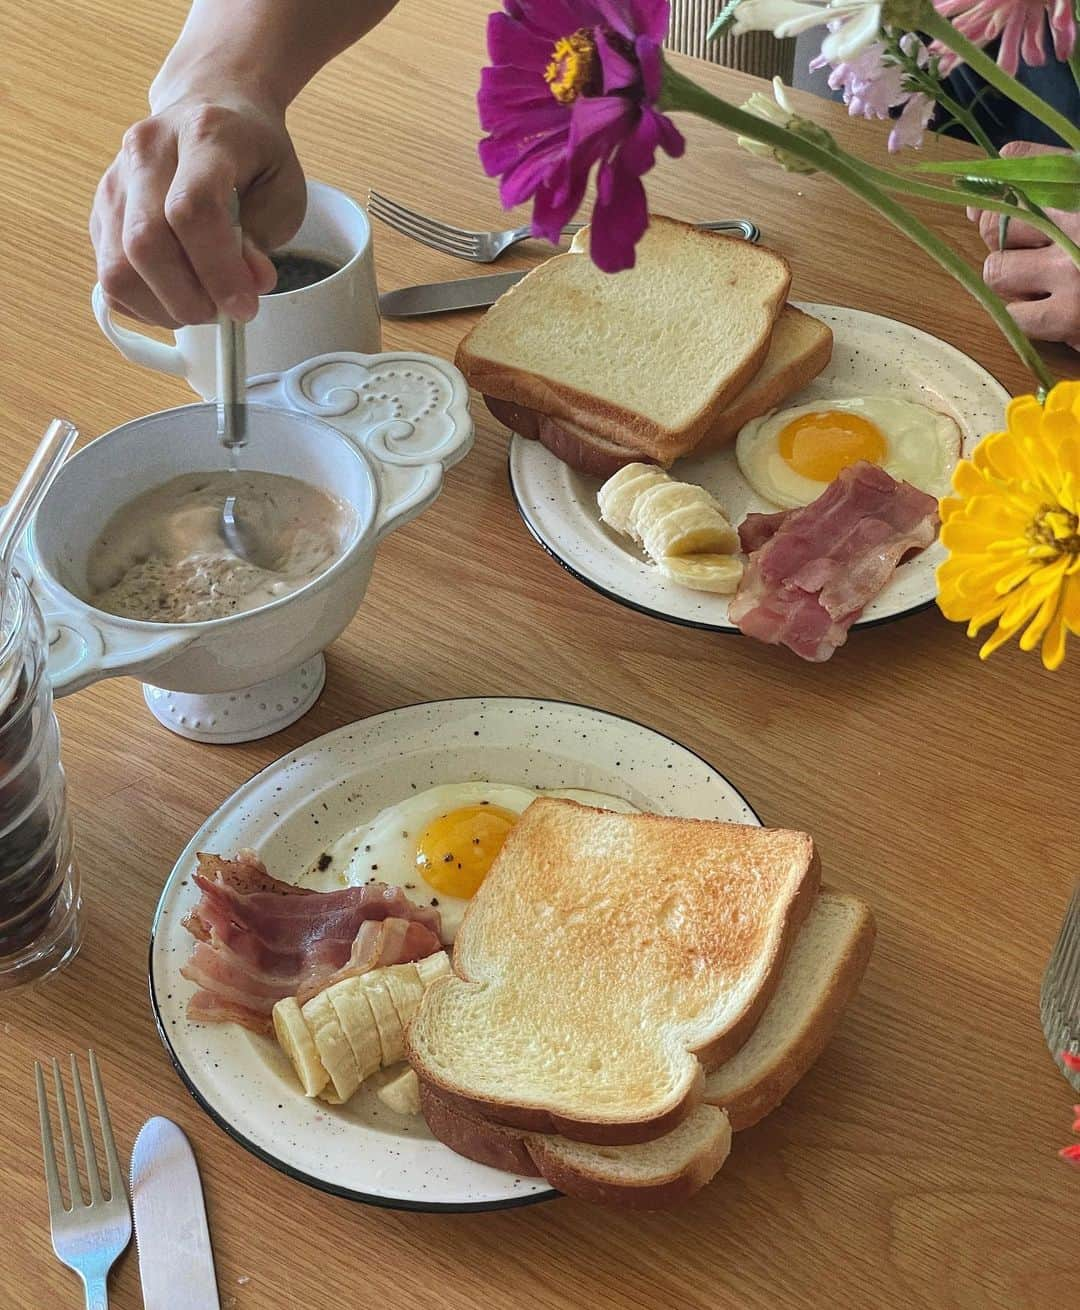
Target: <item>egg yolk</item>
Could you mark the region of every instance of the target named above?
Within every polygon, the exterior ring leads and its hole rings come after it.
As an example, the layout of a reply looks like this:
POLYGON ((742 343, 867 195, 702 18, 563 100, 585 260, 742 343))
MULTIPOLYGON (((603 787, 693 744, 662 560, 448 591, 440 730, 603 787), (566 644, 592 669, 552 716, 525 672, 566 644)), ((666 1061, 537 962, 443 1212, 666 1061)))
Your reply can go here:
POLYGON ((840 411, 825 411, 800 415, 779 432, 778 445, 780 455, 795 472, 811 480, 827 483, 832 482, 842 470, 861 460, 878 464, 886 454, 887 444, 884 435, 877 426, 861 415, 840 411))
POLYGON ((418 839, 416 865, 425 881, 437 891, 461 899, 470 899, 483 882, 502 846, 503 842, 519 816, 510 810, 491 804, 476 804, 459 808, 435 819, 426 826, 418 839))

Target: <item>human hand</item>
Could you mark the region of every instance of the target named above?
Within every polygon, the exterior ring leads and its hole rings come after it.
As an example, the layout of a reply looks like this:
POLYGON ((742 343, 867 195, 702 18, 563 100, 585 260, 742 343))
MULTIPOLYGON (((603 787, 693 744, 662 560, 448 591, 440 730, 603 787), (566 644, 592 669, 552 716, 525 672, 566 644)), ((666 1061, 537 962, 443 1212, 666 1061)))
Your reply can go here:
POLYGON ((304 175, 285 126, 284 111, 225 93, 183 96, 127 130, 118 154, 98 185, 90 221, 90 234, 96 252, 98 276, 111 309, 145 321, 171 327, 212 321, 220 311, 245 322, 257 313, 258 297, 273 288, 277 275, 266 253, 295 235, 307 207, 304 175), (245 240, 242 254, 237 250, 229 216, 229 201, 232 190, 239 191, 245 240))
MULTIPOLYGON (((1009 220, 1004 250, 999 246, 999 214, 969 208, 968 217, 978 221, 980 233, 990 252, 983 264, 983 278, 987 285, 1005 300, 1013 318, 1028 337, 1037 340, 1064 342, 1080 351, 1080 268, 1069 254, 1046 235, 1020 220, 1009 220)), ((1047 214, 1074 242, 1080 243, 1080 213, 1051 210, 1047 214)), ((1007 158, 1052 152, 1054 148, 1024 141, 1006 144, 1001 153, 1007 158)))

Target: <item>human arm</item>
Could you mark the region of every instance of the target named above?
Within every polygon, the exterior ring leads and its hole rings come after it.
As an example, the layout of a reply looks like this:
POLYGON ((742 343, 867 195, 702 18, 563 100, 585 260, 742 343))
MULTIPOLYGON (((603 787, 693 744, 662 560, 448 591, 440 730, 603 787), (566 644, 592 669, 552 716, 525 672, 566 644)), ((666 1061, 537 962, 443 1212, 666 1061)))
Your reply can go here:
POLYGON ((392 8, 396 0, 194 0, 184 28, 149 90, 151 114, 127 130, 118 154, 98 185, 90 223, 98 271, 110 308, 144 320, 169 325, 211 321, 219 311, 247 320, 257 311, 257 296, 273 287, 275 272, 265 253, 292 237, 302 220, 306 201, 304 177, 285 124, 286 108, 320 68, 375 26, 392 8), (242 224, 246 235, 243 257, 236 252, 229 223, 228 200, 233 188, 240 192, 242 224))

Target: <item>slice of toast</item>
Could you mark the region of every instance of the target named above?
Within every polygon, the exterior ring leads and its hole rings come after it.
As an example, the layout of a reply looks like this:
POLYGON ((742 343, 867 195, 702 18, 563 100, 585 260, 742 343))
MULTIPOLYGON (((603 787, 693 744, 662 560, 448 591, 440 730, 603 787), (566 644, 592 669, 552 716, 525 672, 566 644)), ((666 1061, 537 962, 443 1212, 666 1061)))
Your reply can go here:
POLYGON ((654 215, 638 249, 635 268, 614 275, 602 273, 587 257, 588 229, 577 235, 569 252, 548 259, 498 300, 460 343, 455 360, 470 383, 484 394, 582 425, 598 437, 621 444, 665 465, 695 447, 721 409, 746 385, 765 359, 774 325, 790 286, 790 268, 777 252, 654 215))
MULTIPOLYGON (((775 324, 767 357, 752 379, 716 417, 692 451, 683 451, 683 455, 705 454, 729 444, 747 422, 776 408, 820 374, 831 360, 833 337, 830 327, 791 305, 785 305, 775 324)), ((485 395, 485 400, 495 419, 526 438, 538 440, 564 462, 586 474, 608 478, 627 464, 641 462, 642 452, 596 435, 580 422, 565 418, 556 421, 533 410, 485 395)))
POLYGON ((489 1122, 474 1112, 454 1105, 421 1080, 419 1087, 421 1112, 434 1136, 459 1154, 483 1164, 524 1177, 544 1177, 557 1190, 583 1200, 627 1208, 660 1209, 690 1198, 718 1172, 730 1151, 731 1129, 727 1116, 715 1107, 699 1104, 671 1132, 653 1141, 617 1147, 596 1146, 557 1136, 528 1135, 489 1122))
POLYGON ((669 1131, 702 1099, 704 1068, 715 1068, 745 1042, 776 987, 790 943, 813 901, 820 880, 811 838, 803 833, 643 814, 617 814, 545 797, 532 803, 509 835, 490 873, 466 912, 454 946, 454 975, 432 983, 408 1032, 407 1055, 420 1077, 456 1104, 523 1131, 555 1133, 602 1145, 648 1141, 669 1131))
MULTIPOLYGON (((750 1127, 778 1106, 820 1055, 858 986, 872 949, 876 929, 870 908, 856 897, 826 890, 818 896, 791 949, 781 981, 757 1026, 741 1050, 706 1079, 706 1101, 723 1110, 732 1132, 750 1127)), ((664 1204, 696 1189, 702 1176, 720 1165, 702 1134, 700 1149, 692 1150, 687 1135, 678 1140, 688 1149, 679 1157, 675 1136, 700 1118, 700 1106, 669 1136, 638 1146, 591 1148, 559 1136, 530 1135, 492 1122, 443 1098, 433 1087, 419 1084, 420 1105, 433 1135, 453 1150, 479 1162, 524 1176, 542 1176, 568 1194, 633 1206, 639 1198, 649 1198, 650 1204, 664 1204), (649 1157, 646 1148, 669 1143, 672 1152, 649 1157), (671 1161, 680 1158, 682 1167, 673 1173, 671 1161), (588 1168, 582 1167, 582 1151, 587 1152, 588 1168)))
POLYGON ((739 1051, 706 1078, 705 1101, 725 1109, 735 1132, 752 1126, 778 1106, 822 1053, 859 984, 869 959, 876 934, 875 920, 868 904, 853 896, 825 890, 818 896, 793 945, 777 989, 756 1028, 739 1051))

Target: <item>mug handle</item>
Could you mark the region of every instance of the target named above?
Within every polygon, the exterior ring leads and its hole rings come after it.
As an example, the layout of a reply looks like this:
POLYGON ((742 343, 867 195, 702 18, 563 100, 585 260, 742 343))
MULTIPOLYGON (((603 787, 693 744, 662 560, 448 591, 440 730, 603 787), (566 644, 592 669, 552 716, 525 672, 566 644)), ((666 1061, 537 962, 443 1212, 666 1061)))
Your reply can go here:
POLYGON ((126 359, 132 362, 179 377, 186 377, 187 367, 183 354, 178 347, 157 341, 132 330, 119 326, 113 322, 101 283, 96 283, 92 291, 91 300, 93 312, 99 326, 106 337, 126 359))

